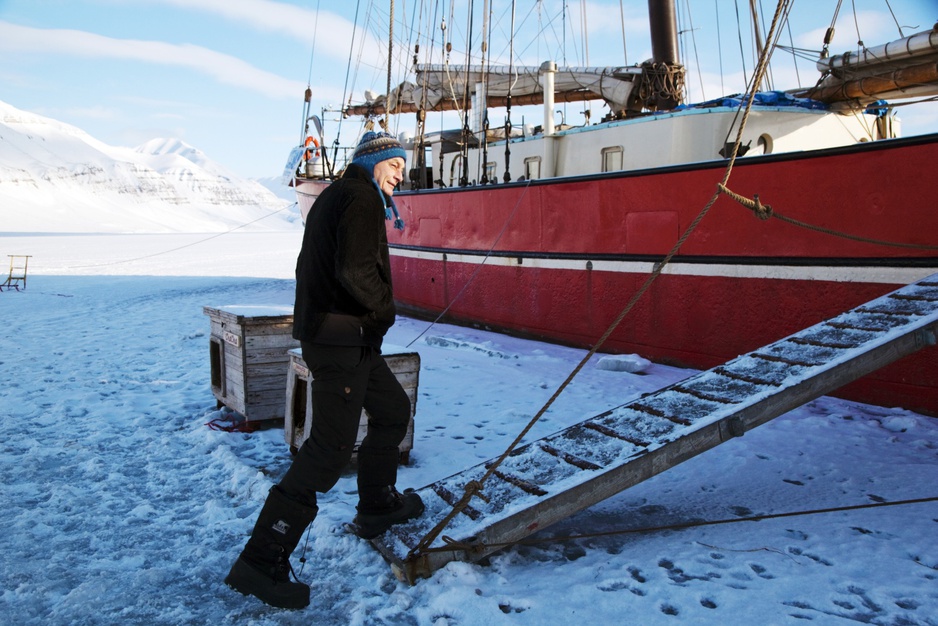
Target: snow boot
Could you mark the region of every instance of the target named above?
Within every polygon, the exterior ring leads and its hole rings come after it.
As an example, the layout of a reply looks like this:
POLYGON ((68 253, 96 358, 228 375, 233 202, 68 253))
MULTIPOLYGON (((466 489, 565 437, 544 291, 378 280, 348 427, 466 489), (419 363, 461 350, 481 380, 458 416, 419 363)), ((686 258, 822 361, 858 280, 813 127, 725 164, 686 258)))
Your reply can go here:
POLYGON ((371 508, 383 508, 388 494, 388 486, 396 485, 400 455, 398 447, 373 447, 369 445, 367 436, 358 453, 358 466, 357 481, 360 503, 360 507, 371 508))
POLYGON ((382 534, 391 526, 417 517, 423 513, 424 505, 418 494, 408 489, 402 494, 394 487, 396 483, 400 452, 397 447, 374 447, 367 445, 367 439, 359 449, 358 466, 358 476, 359 504, 357 508, 358 513, 353 521, 354 532, 361 538, 372 539, 382 534))
POLYGON ((419 517, 424 511, 425 507, 419 495, 413 489, 406 489, 402 495, 394 486, 387 486, 383 490, 380 498, 366 502, 361 502, 357 508, 358 512, 353 521, 355 533, 361 538, 370 540, 379 536, 392 526, 419 517))
POLYGON ((306 529, 318 512, 317 506, 308 507, 287 498, 276 485, 271 489, 248 542, 224 581, 227 585, 244 595, 252 595, 269 605, 281 608, 303 608, 309 605, 310 589, 305 583, 290 581, 291 568, 289 558, 306 529))

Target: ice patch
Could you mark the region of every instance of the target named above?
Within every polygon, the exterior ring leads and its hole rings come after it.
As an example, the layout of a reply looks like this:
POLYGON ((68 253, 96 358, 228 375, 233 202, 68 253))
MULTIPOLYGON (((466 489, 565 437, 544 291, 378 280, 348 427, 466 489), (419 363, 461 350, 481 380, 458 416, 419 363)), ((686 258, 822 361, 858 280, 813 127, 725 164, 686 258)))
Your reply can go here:
POLYGON ((895 416, 882 419, 881 423, 883 428, 892 432, 907 432, 913 430, 916 424, 916 420, 909 416, 895 416))
POLYGON ((631 373, 643 373, 651 366, 651 362, 644 358, 634 354, 628 355, 610 355, 601 357, 597 364, 597 369, 612 371, 619 371, 631 373))
POLYGON ((517 359, 519 355, 506 353, 492 348, 487 345, 483 344, 472 343, 465 341, 435 336, 429 336, 424 340, 426 345, 459 350, 465 350, 479 352, 487 356, 504 359, 517 359))

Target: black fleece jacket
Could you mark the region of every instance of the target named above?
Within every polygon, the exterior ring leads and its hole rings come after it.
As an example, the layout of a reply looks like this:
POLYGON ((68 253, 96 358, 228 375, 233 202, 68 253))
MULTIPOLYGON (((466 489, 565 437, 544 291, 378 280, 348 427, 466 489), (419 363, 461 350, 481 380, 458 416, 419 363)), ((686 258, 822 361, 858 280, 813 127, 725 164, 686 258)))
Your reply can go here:
POLYGON ((371 173, 356 165, 349 165, 342 177, 328 186, 315 202, 307 218, 303 241, 296 268, 296 293, 294 310, 293 337, 301 341, 333 345, 365 345, 380 349, 384 334, 394 324, 395 314, 385 222, 385 211, 380 192, 373 181, 371 173))

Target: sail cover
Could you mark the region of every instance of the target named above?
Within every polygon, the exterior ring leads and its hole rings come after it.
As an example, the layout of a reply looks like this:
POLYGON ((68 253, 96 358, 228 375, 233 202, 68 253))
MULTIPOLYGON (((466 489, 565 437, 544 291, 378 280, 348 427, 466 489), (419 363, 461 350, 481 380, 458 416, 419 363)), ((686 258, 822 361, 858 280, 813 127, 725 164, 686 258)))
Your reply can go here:
MULTIPOLYGON (((514 99, 533 95, 532 102, 543 95, 542 67, 525 66, 484 68, 480 65, 458 66, 436 64, 416 65, 416 83, 405 82, 392 91, 390 106, 391 110, 411 104, 431 110, 450 107, 446 103, 458 103, 458 108, 470 108, 475 97, 482 93, 486 93, 488 106, 497 106, 510 94, 514 99)), ((554 75, 556 100, 564 100, 564 94, 579 94, 578 99, 604 99, 614 111, 625 109, 633 84, 633 79, 642 73, 641 67, 565 67, 557 69, 554 75)))

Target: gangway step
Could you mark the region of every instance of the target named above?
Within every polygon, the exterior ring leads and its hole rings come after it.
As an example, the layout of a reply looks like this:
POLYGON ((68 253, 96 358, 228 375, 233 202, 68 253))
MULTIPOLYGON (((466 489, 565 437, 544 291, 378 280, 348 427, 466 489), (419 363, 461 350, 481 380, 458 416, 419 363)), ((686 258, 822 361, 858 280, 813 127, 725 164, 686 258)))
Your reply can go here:
POLYGON ((927 346, 934 346, 938 327, 938 273, 757 350, 514 450, 484 483, 481 498, 475 497, 430 545, 417 549, 420 543, 465 493, 466 484, 480 480, 495 460, 475 466, 417 490, 427 507, 421 518, 396 526, 372 541, 400 579, 414 582, 455 560, 473 562, 641 482, 791 410, 927 346))

